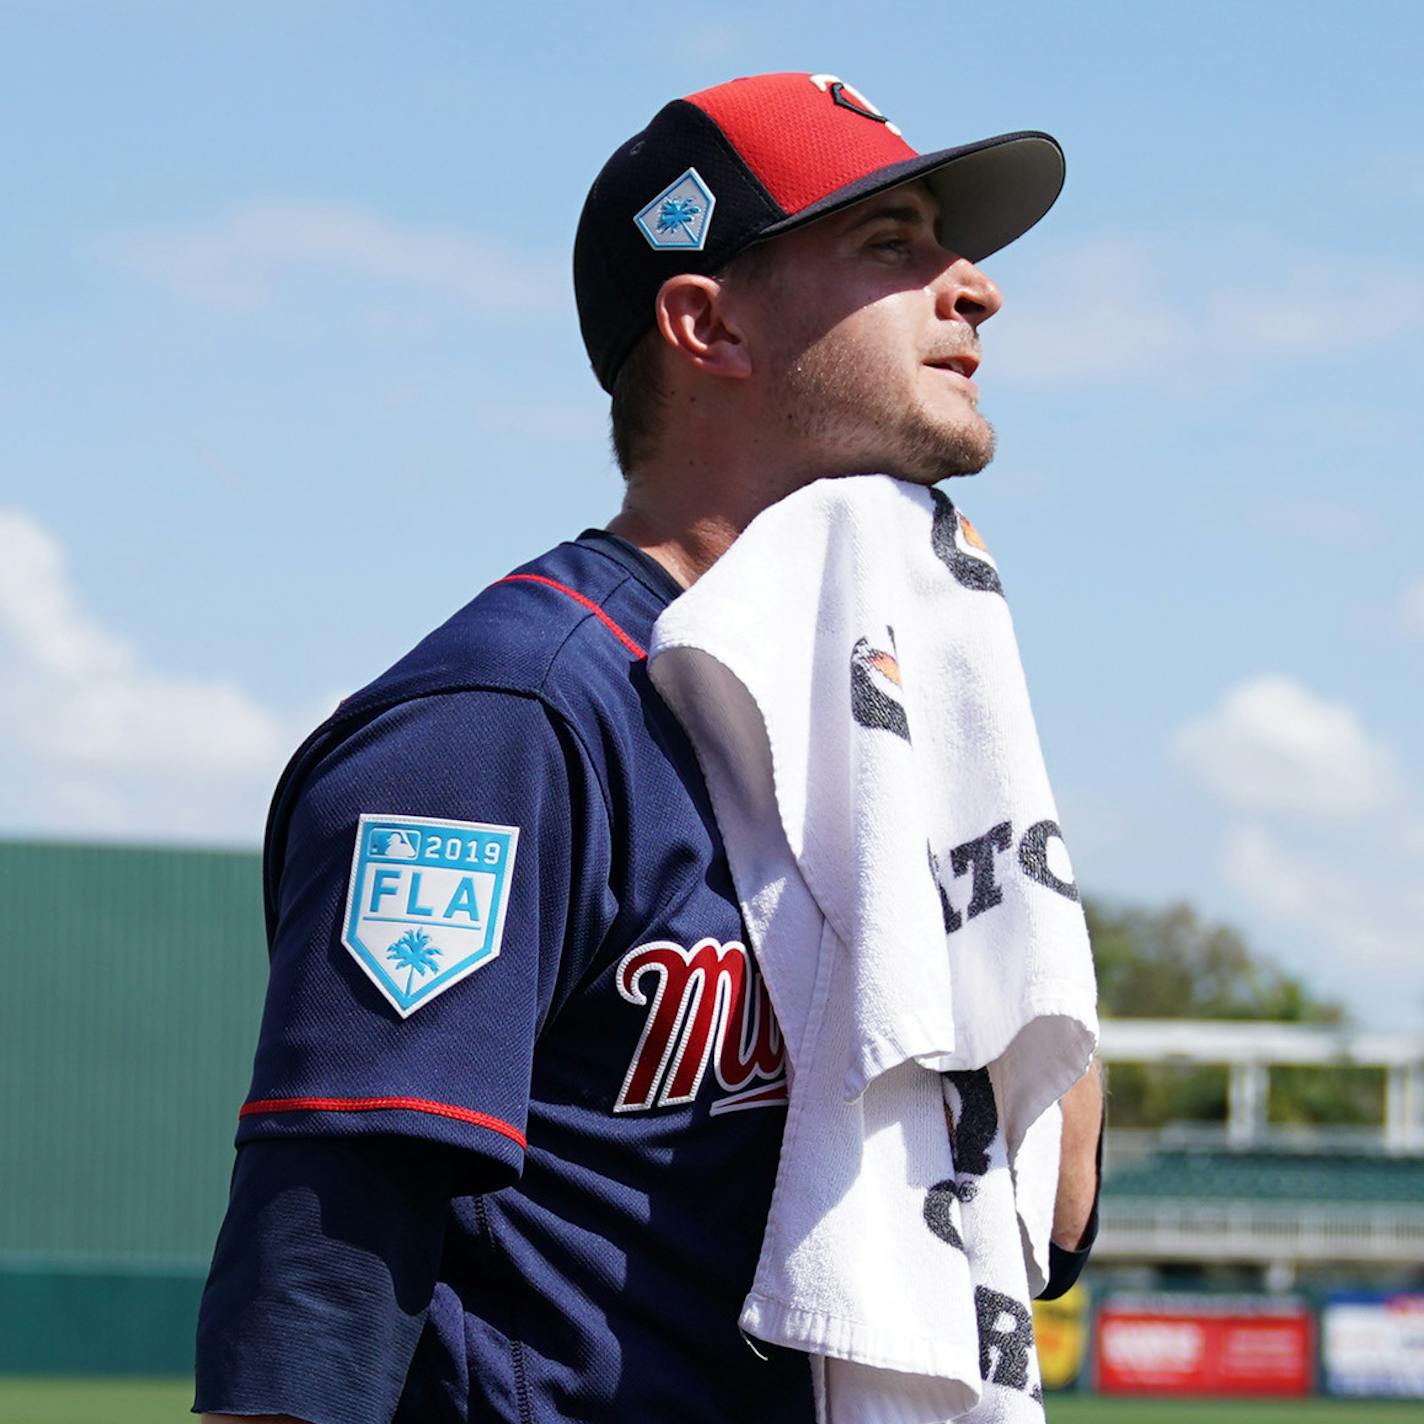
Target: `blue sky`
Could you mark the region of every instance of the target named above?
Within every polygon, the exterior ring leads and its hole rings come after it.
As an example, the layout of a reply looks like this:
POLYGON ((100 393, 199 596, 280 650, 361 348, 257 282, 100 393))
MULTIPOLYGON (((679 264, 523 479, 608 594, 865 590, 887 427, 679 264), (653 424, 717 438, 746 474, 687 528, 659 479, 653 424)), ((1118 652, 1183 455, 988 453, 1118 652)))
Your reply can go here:
POLYGON ((582 195, 607 153, 670 98, 745 72, 831 70, 866 92, 922 150, 1027 126, 1053 131, 1069 155, 1065 196, 1041 227, 987 264, 1007 298, 983 333, 982 406, 1000 430, 1000 456, 983 475, 953 487, 1002 567, 1075 867, 1090 891, 1152 903, 1185 896, 1378 1027, 1424 1026, 1424 755, 1417 736, 1424 650, 1424 358, 1424 108, 1417 76, 1424 11, 1408 3, 1013 4, 545 5, 531 9, 446 3, 0 3, 5 320, 0 326, 0 834, 257 844, 266 795, 287 751, 340 695, 367 680, 494 576, 617 509, 621 486, 606 453, 605 400, 585 367, 567 271, 582 195))

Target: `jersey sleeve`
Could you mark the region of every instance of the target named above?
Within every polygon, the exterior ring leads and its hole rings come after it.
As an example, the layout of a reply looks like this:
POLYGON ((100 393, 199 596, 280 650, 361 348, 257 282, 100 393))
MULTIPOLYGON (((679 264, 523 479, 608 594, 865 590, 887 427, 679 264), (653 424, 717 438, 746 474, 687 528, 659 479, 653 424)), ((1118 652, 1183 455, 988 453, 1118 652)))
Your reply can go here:
POLYGON ((322 754, 298 788, 281 835, 281 864, 276 870, 269 984, 249 1098, 240 1111, 238 1143, 274 1138, 395 1134, 445 1143, 467 1150, 466 1191, 492 1190, 517 1178, 523 1163, 533 1048, 563 970, 601 939, 610 842, 606 809, 588 758, 568 726, 533 698, 507 692, 464 691, 414 698, 381 713, 322 754))
POLYGON ((448 1215, 455 1149, 431 1143, 387 1138, 324 1139, 249 1143, 238 1150, 228 1211, 220 1231, 198 1315, 194 1412, 290 1416, 318 1424, 386 1424, 395 1414, 406 1387, 407 1373, 430 1312, 448 1215))

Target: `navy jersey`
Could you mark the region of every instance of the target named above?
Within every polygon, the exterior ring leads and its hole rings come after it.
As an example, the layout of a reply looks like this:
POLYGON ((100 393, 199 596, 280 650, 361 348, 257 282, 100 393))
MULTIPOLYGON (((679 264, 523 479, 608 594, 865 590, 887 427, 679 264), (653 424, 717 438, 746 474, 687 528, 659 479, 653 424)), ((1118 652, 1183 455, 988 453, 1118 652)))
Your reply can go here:
MULTIPOLYGON (((272 968, 250 1095, 240 1112, 234 1188, 199 1315, 198 1410, 290 1414, 324 1424, 622 1420, 810 1424, 814 1413, 807 1358, 743 1340, 735 1323, 755 1268, 775 1174, 786 1103, 785 1060, 770 1003, 748 952, 726 858, 689 742, 649 682, 644 653, 656 617, 680 589, 658 564, 611 535, 591 531, 494 584, 371 686, 347 700, 296 754, 275 795, 264 860, 272 968)), ((1055 1252, 1053 1294, 1076 1277, 1082 1253, 1055 1252)))
POLYGON ((770 1005, 747 950, 726 860, 689 742, 650 684, 643 652, 658 614, 679 588, 658 565, 612 536, 590 532, 494 584, 371 686, 346 701, 296 755, 275 796, 265 860, 271 974, 250 1096, 241 1109, 233 1202, 214 1262, 200 1322, 198 1408, 284 1411, 330 1421, 756 1420, 808 1424, 814 1411, 805 1356, 749 1346, 735 1324, 754 1271, 777 1161, 787 1095, 783 1053, 770 1005), (280 1187, 294 1172, 310 1179, 301 1193, 280 1187))

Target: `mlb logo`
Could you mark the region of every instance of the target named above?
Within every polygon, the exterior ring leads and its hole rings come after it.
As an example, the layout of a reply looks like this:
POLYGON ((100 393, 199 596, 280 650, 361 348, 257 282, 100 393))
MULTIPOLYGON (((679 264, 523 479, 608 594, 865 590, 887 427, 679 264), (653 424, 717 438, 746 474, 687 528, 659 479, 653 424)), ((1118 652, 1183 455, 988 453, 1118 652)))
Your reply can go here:
POLYGON ((517 827, 413 817, 362 814, 358 826, 342 942, 403 1019, 494 958, 500 949, 519 832, 517 827))
POLYGON ((635 223, 654 249, 703 250, 716 198, 694 168, 689 168, 647 204, 635 217, 635 223))

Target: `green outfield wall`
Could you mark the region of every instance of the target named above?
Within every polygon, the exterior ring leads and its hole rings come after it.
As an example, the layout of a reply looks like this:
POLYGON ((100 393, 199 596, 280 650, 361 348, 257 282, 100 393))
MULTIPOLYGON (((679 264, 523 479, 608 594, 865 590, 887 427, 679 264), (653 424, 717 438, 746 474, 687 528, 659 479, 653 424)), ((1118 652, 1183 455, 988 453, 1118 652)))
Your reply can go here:
POLYGON ((259 857, 255 853, 0 842, 0 1077, 6 1105, 0 1116, 0 1371, 153 1373, 191 1369, 194 1308, 226 1199, 237 1110, 246 1092, 266 975, 259 857))

